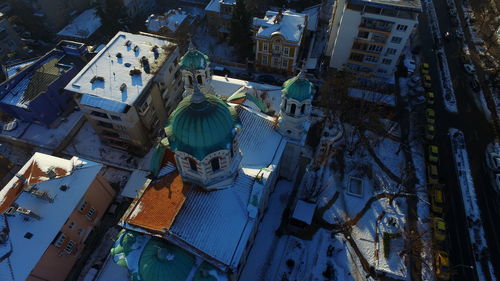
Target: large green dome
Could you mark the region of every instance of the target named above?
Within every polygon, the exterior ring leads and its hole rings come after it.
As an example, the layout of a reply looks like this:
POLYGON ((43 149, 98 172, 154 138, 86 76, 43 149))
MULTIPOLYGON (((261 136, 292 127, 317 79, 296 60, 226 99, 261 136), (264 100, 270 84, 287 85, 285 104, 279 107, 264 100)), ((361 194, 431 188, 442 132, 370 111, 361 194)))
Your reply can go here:
POLYGON ((197 50, 193 48, 190 48, 187 53, 183 56, 181 57, 180 62, 181 69, 189 69, 196 70, 205 69, 209 62, 209 60, 208 56, 197 50))
MULTIPOLYGON (((213 95, 207 94, 195 93, 185 98, 184 98, 170 116, 168 125, 165 129, 168 140, 172 151, 181 151, 189 154, 200 160, 210 153, 223 149, 230 149, 238 120, 236 112, 224 102, 213 95)), ((196 88, 195 91, 200 91, 196 88)))
POLYGON ((301 71, 297 76, 290 79, 286 81, 283 85, 283 92, 287 98, 295 99, 300 102, 305 101, 303 100, 311 99, 313 95, 313 85, 310 81, 306 79, 301 71))

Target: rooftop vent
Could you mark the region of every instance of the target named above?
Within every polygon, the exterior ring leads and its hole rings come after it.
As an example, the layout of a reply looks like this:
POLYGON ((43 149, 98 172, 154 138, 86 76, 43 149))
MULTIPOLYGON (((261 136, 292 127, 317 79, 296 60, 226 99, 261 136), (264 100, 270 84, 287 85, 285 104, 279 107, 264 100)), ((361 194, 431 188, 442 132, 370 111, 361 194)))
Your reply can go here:
POLYGON ((20 207, 18 207, 17 210, 17 212, 26 216, 29 217, 37 219, 40 219, 40 216, 36 215, 35 213, 28 209, 20 207))
POLYGON ((156 60, 159 56, 158 46, 155 45, 152 49, 151 51, 154 53, 154 57, 156 60))
POLYGON ((124 83, 122 83, 120 87, 120 91, 123 92, 125 89, 126 91, 127 85, 124 83))
POLYGON ((135 68, 131 70, 130 70, 129 74, 132 76, 136 75, 140 75, 141 74, 141 70, 139 69, 135 69, 135 68))
POLYGON ((30 193, 34 195, 34 196, 40 199, 46 200, 47 201, 51 203, 55 200, 51 197, 50 196, 47 191, 36 190, 30 193))
POLYGON ((29 232, 27 232, 24 236, 24 238, 29 239, 31 239, 33 236, 33 234, 29 232))
POLYGON ((47 172, 47 176, 51 179, 55 178, 57 175, 57 173, 55 171, 55 167, 52 167, 52 166, 48 168, 47 172))
POLYGON ((105 81, 104 77, 100 76, 94 76, 90 81, 90 83, 93 83, 97 81, 103 82, 105 81))
POLYGON ((119 51, 116 55, 117 58, 122 58, 122 55, 119 51))
POLYGON ((136 45, 137 46, 134 46, 133 50, 135 51, 133 52, 138 52, 140 48, 138 48, 140 47, 136 45))
POLYGON ((17 210, 17 206, 10 206, 5 212, 6 215, 14 215, 15 211, 17 210))
POLYGON ((65 185, 61 185, 59 189, 62 191, 67 191, 69 188, 69 186, 65 185))
POLYGON ((131 46, 131 42, 132 41, 128 40, 125 42, 125 46, 130 47, 131 46))

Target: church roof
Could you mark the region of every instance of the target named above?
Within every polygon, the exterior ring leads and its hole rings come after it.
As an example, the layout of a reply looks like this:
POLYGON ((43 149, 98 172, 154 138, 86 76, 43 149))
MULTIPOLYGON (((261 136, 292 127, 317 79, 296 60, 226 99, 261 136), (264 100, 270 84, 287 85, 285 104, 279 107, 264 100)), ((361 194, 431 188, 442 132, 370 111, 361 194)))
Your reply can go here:
POLYGON ((298 75, 286 81, 283 85, 283 91, 284 95, 288 98, 294 99, 300 102, 305 101, 303 100, 311 99, 313 95, 313 85, 308 79, 304 77, 302 71, 298 75))
POLYGON ((203 101, 196 100, 202 93, 196 94, 196 93, 183 99, 171 115, 169 119, 169 124, 165 129, 169 142, 171 150, 176 151, 181 151, 189 154, 200 160, 210 153, 223 149, 229 149, 235 133, 235 128, 237 124, 237 114, 232 108, 220 99, 213 95, 203 95, 203 101))
POLYGON ((185 55, 181 57, 180 61, 181 69, 192 69, 196 70, 201 69, 205 69, 209 62, 209 60, 208 56, 193 47, 191 47, 185 55))

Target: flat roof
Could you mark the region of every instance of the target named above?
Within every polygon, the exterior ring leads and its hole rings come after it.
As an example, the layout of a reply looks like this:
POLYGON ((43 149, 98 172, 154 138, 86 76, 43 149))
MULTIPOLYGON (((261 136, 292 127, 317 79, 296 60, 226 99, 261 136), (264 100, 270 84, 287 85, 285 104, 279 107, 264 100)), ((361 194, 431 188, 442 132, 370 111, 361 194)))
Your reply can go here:
POLYGON ((101 18, 97 14, 96 9, 89 9, 84 11, 69 24, 62 29, 62 30, 57 33, 60 36, 66 36, 68 37, 85 39, 89 38, 97 29, 101 27, 101 18))
POLYGON ((356 4, 373 6, 382 8, 386 8, 406 10, 417 12, 422 12, 422 8, 421 1, 419 0, 349 0, 350 3, 356 4))
POLYGON ((68 84, 64 89, 83 95, 81 103, 111 111, 122 112, 129 105, 133 105, 158 71, 176 47, 176 44, 152 35, 135 34, 119 31, 110 41, 68 84))
POLYGON ((75 157, 69 160, 40 153, 35 153, 32 157, 11 180, 7 184, 0 192, 0 212, 4 215, 0 222, 0 229, 6 228, 9 232, 8 239, 4 244, 0 244, 0 256, 7 257, 0 261, 0 276, 2 280, 25 280, 36 265, 76 207, 102 168, 101 164, 75 157), (54 200, 51 202, 38 196, 33 192, 46 192, 47 196, 54 200), (19 207, 10 215, 5 215, 7 211, 16 205, 19 207), (41 218, 39 219, 22 213, 23 209, 41 218), (68 189, 61 189, 65 185, 68 189))

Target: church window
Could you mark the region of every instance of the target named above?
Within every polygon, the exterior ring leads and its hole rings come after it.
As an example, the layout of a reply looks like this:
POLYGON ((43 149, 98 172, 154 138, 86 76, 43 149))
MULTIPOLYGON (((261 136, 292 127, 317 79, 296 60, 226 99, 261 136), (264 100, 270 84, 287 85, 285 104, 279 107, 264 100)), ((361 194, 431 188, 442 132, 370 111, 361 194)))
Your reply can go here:
POLYGON ((301 107, 301 114, 304 114, 306 105, 304 103, 301 107))
POLYGON ((191 158, 187 158, 190 166, 191 170, 196 172, 197 170, 197 164, 195 160, 191 158))
POLYGON ((284 110, 286 110, 287 105, 287 101, 285 98, 284 100, 284 110))
POLYGON ((193 81, 191 76, 188 76, 190 86, 191 85, 192 86, 193 85, 193 81))
POLYGON ((215 158, 210 161, 211 163, 212 171, 216 172, 216 171, 220 170, 220 165, 219 158, 217 157, 215 158))
POLYGON ((197 77, 197 82, 200 84, 204 83, 202 81, 202 77, 203 76, 199 75, 197 77))
POLYGON ((295 115, 296 109, 296 105, 294 104, 292 104, 290 109, 290 113, 291 115, 295 115))

